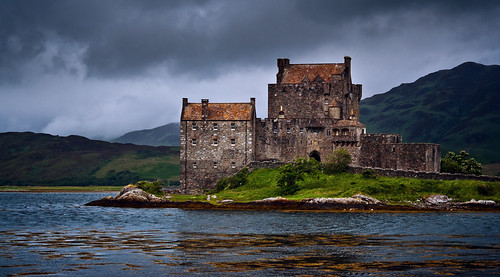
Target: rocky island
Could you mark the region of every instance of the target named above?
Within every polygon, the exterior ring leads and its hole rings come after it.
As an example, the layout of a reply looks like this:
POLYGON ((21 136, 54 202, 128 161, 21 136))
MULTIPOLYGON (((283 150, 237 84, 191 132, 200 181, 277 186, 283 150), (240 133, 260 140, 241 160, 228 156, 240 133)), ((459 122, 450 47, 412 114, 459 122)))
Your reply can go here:
POLYGON ((444 195, 430 195, 417 202, 408 202, 404 204, 389 204, 371 197, 361 194, 356 194, 351 197, 337 198, 310 198, 299 200, 291 200, 281 197, 275 197, 259 200, 247 202, 236 202, 228 199, 222 200, 214 200, 217 198, 212 196, 207 196, 207 201, 175 201, 171 200, 171 196, 158 197, 143 190, 133 185, 127 185, 114 197, 110 196, 87 203, 86 206, 118 207, 131 208, 170 208, 193 209, 234 210, 285 210, 290 211, 294 210, 307 211, 377 211, 381 212, 392 211, 412 212, 425 211, 500 211, 500 205, 491 200, 472 200, 464 202, 453 202, 452 199, 444 195))

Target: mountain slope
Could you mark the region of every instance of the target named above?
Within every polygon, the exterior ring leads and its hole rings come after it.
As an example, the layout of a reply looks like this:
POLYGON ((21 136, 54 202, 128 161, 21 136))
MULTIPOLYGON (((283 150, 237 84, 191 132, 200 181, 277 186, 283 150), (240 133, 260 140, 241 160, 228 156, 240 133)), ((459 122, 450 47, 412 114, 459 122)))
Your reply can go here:
POLYGON ((140 146, 129 144, 123 144, 92 140, 78 136, 59 137, 46 134, 26 133, 0 133, 0 185, 123 185, 144 179, 160 179, 174 181, 179 179, 179 147, 160 147, 140 146))
POLYGON ((149 129, 129 132, 122 136, 118 138, 112 140, 112 142, 125 143, 130 143, 138 145, 161 146, 179 146, 180 142, 180 123, 170 123, 153 129, 149 129))
POLYGON ((361 101, 361 121, 366 124, 368 133, 401 133, 405 142, 431 142, 441 144, 443 154, 452 151, 466 150, 474 157, 484 163, 500 162, 500 143, 498 143, 500 136, 500 65, 486 66, 477 63, 467 62, 452 69, 435 72, 419 79, 413 83, 400 85, 386 93, 373 96, 361 101))

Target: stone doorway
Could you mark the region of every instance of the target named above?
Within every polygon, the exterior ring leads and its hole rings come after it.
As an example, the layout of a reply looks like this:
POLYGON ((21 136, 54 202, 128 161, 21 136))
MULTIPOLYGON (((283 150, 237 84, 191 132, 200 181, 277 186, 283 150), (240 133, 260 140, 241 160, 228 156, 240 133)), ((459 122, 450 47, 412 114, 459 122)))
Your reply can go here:
POLYGON ((309 154, 310 159, 314 159, 318 161, 318 162, 322 162, 321 161, 320 155, 318 151, 314 151, 309 154))

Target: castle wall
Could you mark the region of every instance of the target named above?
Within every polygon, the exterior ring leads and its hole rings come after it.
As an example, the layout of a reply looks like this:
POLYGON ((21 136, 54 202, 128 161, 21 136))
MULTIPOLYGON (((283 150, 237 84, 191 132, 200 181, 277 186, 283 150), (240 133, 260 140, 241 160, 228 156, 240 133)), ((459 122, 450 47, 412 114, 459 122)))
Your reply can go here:
POLYGON ((409 170, 429 172, 439 172, 440 168, 440 146, 436 144, 422 143, 402 143, 401 135, 391 134, 369 134, 361 136, 361 144, 359 162, 357 166, 400 170, 409 170))
POLYGON ((217 181, 222 177, 231 175, 239 171, 254 159, 254 134, 253 121, 227 121, 205 120, 198 121, 184 120, 181 123, 181 186, 194 192, 200 192, 206 189, 210 189, 214 188, 217 181))
POLYGON ((333 151, 340 148, 343 148, 349 151, 353 157, 353 165, 357 165, 360 152, 360 136, 364 130, 363 126, 354 126, 344 125, 345 122, 331 119, 308 119, 301 118, 297 119, 273 119, 257 120, 256 131, 257 142, 256 145, 256 160, 260 161, 267 160, 277 160, 285 162, 290 162, 297 158, 309 158, 313 156, 323 161, 333 151))

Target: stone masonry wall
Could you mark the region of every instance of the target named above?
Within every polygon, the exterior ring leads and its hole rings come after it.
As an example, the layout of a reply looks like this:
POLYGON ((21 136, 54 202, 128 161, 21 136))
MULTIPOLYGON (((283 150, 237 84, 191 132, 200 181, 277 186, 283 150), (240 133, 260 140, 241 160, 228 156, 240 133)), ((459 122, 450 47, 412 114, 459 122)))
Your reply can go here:
POLYGON ((290 162, 297 158, 309 158, 313 156, 323 161, 334 149, 343 148, 347 150, 351 153, 356 165, 359 154, 359 138, 361 129, 356 127, 342 126, 338 126, 336 120, 328 119, 268 119, 262 120, 258 119, 256 126, 256 160, 277 160, 285 162, 290 162))
POLYGON ((436 144, 422 143, 402 143, 402 139, 400 135, 390 134, 369 134, 361 136, 361 145, 359 162, 357 165, 364 167, 385 168, 399 170, 410 170, 430 172, 440 172, 440 146, 436 144))
POLYGON ((254 153, 253 130, 252 121, 194 121, 184 120, 181 125, 181 177, 181 183, 182 187, 193 191, 200 192, 206 189, 211 189, 215 187, 216 181, 222 177, 231 175, 239 171, 254 159, 254 153))
POLYGON ((348 171, 352 173, 358 174, 362 174, 364 171, 369 169, 375 171, 375 173, 381 176, 396 177, 416 178, 421 179, 446 180, 474 180, 492 182, 500 182, 500 177, 490 176, 483 176, 460 174, 443 173, 433 172, 420 172, 409 170, 399 170, 378 168, 360 167, 348 167, 348 171))

